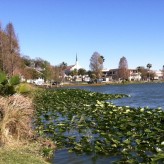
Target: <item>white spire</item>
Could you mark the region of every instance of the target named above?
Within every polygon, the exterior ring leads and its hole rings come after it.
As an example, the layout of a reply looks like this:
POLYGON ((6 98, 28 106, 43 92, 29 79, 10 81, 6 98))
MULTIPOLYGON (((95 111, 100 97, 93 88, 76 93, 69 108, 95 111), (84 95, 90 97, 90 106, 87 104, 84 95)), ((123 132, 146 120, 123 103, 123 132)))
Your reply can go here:
POLYGON ((79 65, 78 61, 77 54, 76 52, 76 60, 75 65, 70 69, 73 70, 75 69, 78 70, 81 68, 83 68, 79 65))

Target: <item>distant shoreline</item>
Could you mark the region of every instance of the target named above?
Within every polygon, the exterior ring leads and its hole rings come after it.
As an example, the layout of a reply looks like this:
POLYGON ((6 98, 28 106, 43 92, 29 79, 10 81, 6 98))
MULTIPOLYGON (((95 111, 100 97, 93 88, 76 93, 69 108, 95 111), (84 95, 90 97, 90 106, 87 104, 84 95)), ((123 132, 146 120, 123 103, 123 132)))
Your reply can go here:
POLYGON ((152 82, 145 81, 135 82, 137 81, 133 82, 123 82, 125 83, 119 82, 105 82, 97 83, 89 84, 86 82, 78 82, 64 83, 61 85, 43 85, 39 87, 48 88, 61 88, 66 87, 81 86, 98 86, 113 85, 122 85, 137 84, 153 84, 160 83, 164 83, 164 81, 150 81, 152 82))

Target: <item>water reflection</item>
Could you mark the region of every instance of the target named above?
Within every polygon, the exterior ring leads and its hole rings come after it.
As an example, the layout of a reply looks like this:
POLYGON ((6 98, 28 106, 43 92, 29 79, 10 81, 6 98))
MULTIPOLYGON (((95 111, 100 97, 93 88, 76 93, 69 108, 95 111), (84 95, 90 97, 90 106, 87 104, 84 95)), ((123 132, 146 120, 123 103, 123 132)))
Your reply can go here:
POLYGON ((115 156, 111 157, 100 156, 96 158, 95 159, 93 155, 81 155, 74 153, 68 153, 68 151, 66 150, 59 150, 55 152, 55 157, 52 162, 54 164, 108 164, 118 161, 119 157, 120 158, 119 156, 115 156))

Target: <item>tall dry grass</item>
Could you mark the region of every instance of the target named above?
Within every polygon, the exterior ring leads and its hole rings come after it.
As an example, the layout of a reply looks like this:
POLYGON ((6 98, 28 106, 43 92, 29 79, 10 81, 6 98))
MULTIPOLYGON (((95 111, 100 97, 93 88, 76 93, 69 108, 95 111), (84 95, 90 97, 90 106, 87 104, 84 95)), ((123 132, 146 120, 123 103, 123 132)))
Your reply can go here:
POLYGON ((0 146, 7 145, 9 146, 17 143, 18 144, 28 141, 33 135, 32 125, 33 107, 31 98, 25 97, 19 94, 15 94, 15 95, 8 97, 0 97, 0 146))

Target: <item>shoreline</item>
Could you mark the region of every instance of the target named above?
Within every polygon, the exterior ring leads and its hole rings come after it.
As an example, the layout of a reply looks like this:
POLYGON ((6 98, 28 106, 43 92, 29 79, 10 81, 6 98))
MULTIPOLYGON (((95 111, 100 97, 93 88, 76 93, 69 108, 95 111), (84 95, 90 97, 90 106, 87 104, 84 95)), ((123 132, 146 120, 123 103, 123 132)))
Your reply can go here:
POLYGON ((119 82, 105 82, 89 84, 86 82, 73 82, 67 83, 69 82, 64 83, 61 85, 41 85, 39 86, 38 84, 38 87, 45 88, 61 88, 66 87, 81 86, 98 86, 113 85, 124 85, 139 84, 153 84, 160 83, 164 83, 164 81, 150 81, 152 82, 144 81, 139 82, 133 81, 135 82, 123 82, 125 83, 119 82))

